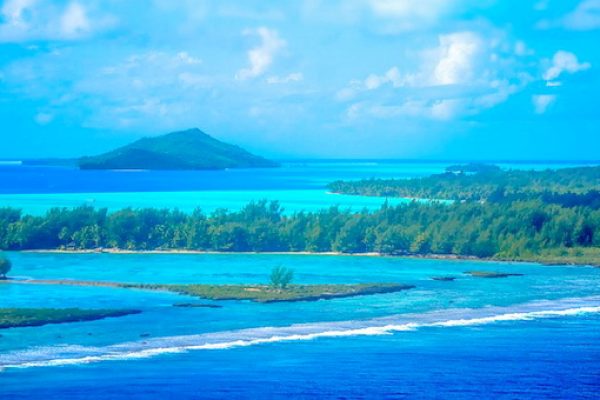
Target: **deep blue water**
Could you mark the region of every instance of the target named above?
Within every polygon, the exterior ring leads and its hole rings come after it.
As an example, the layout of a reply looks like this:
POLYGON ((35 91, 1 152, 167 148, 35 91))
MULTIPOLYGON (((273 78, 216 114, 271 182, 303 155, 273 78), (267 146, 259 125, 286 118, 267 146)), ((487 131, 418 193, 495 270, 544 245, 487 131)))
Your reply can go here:
POLYGON ((596 316, 554 319, 462 328, 442 329, 432 328, 386 336, 331 339, 308 342, 280 343, 217 351, 194 352, 132 362, 114 362, 81 367, 46 368, 34 372, 10 371, 0 378, 0 393, 11 399, 43 398, 48 399, 205 399, 232 398, 240 399, 305 398, 367 399, 400 398, 484 399, 491 398, 514 399, 597 399, 600 379, 600 318, 596 316))
MULTIPOLYGON (((314 302, 262 304, 236 301, 204 301, 171 293, 109 288, 14 284, 0 285, 0 307, 27 307, 138 308, 141 314, 95 321, 0 330, 0 399, 49 399, 326 398, 589 399, 600 398, 600 268, 543 265, 533 264, 370 257, 242 254, 225 255, 9 253, 14 265, 11 276, 18 278, 103 280, 108 281, 180 283, 266 283, 272 266, 283 265, 294 268, 297 283, 401 282, 417 287, 397 293, 314 302), (469 270, 516 272, 524 276, 495 279, 475 278, 463 273, 469 270), (223 308, 173 308, 177 302, 212 303, 223 308), (454 282, 433 281, 431 276, 454 275, 454 282)), ((324 193, 326 183, 336 179, 422 176, 444 170, 445 163, 305 163, 286 164, 282 169, 193 172, 139 171, 85 171, 50 167, 0 166, 0 205, 18 206, 34 213, 55 206, 71 206, 83 202, 115 208, 129 205, 142 207, 148 202, 165 206, 191 207, 192 203, 209 210, 213 203, 235 208, 260 195, 281 199, 293 209, 328 206, 341 200, 324 193)), ((363 199, 350 197, 342 203, 348 206, 368 206, 363 199)), ((551 164, 529 165, 505 165, 505 167, 550 168, 551 164)))
POLYGON ((323 188, 329 182, 339 179, 356 179, 376 177, 410 177, 442 172, 449 163, 409 163, 347 162, 307 162, 284 163, 280 168, 234 169, 219 171, 164 171, 142 170, 80 170, 76 168, 20 165, 0 165, 1 193, 69 193, 102 192, 161 192, 205 190, 290 190, 323 188))

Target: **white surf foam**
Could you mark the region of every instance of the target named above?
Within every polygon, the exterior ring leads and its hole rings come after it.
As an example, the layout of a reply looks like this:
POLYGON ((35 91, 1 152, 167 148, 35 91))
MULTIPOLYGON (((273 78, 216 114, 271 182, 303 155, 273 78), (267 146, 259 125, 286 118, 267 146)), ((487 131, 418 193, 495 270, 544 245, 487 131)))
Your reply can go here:
POLYGON ((440 310, 419 314, 405 314, 365 320, 300 324, 281 327, 264 327, 182 336, 163 337, 123 343, 102 347, 74 346, 53 346, 36 348, 0 355, 0 370, 7 368, 22 368, 84 364, 104 361, 142 359, 165 354, 171 354, 197 350, 220 350, 281 342, 304 341, 325 338, 386 335, 423 328, 462 327, 512 321, 525 321, 543 318, 567 317, 600 312, 600 297, 583 298, 533 302, 509 307, 486 307, 478 309, 458 309, 440 310))

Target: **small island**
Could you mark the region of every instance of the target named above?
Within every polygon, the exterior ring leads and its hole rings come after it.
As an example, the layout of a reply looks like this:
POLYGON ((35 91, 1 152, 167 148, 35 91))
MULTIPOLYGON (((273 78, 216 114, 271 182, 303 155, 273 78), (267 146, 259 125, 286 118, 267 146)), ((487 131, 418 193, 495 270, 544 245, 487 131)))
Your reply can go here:
POLYGON ((223 306, 215 304, 195 303, 176 303, 172 305, 173 307, 184 308, 223 308, 223 306))
POLYGON ((283 289, 267 285, 220 285, 198 284, 175 285, 151 284, 122 285, 122 287, 131 288, 157 290, 164 290, 211 300, 247 300, 260 303, 311 301, 390 293, 397 292, 413 288, 415 286, 390 283, 371 283, 369 284, 330 284, 302 285, 298 284, 290 285, 283 289))
POLYGON ((53 308, 0 308, 0 329, 4 329, 16 327, 25 327, 40 326, 48 324, 53 324, 73 322, 91 321, 140 313, 140 310, 128 309, 113 310, 109 309, 90 309, 68 308, 61 309, 53 308))
POLYGON ((430 279, 437 281, 454 281, 456 278, 457 277, 449 276, 435 276, 430 279))
POLYGON ((230 168, 260 168, 277 167, 278 163, 253 154, 237 146, 222 142, 197 129, 191 129, 154 137, 143 138, 132 143, 103 154, 79 159, 78 164, 81 169, 138 169, 161 170, 216 170, 230 168))
POLYGON ((391 283, 332 284, 309 284, 269 285, 265 284, 242 285, 184 284, 153 284, 94 281, 64 280, 25 280, 21 281, 5 281, 5 283, 30 284, 42 284, 97 287, 110 287, 132 289, 166 291, 211 300, 246 300, 261 303, 308 301, 324 300, 369 295, 392 293, 410 289, 415 287, 410 285, 391 283))
POLYGON ((503 278, 515 276, 523 276, 523 274, 517 273, 505 273, 501 272, 485 271, 465 271, 464 273, 473 276, 471 277, 486 278, 503 278))

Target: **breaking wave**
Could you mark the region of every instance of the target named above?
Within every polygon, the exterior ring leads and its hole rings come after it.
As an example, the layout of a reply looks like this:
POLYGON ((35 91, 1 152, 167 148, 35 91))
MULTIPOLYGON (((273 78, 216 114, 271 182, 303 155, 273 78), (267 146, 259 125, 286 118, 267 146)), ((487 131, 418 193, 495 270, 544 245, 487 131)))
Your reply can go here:
POLYGON ((567 317, 600 312, 600 296, 582 298, 539 301, 506 307, 487 307, 475 309, 455 309, 439 310, 418 314, 401 314, 367 320, 360 320, 298 324, 282 327, 264 327, 180 336, 162 337, 98 347, 71 345, 41 347, 18 351, 0 355, 0 369, 74 365, 105 361, 141 359, 166 354, 179 353, 196 350, 218 350, 280 342, 303 341, 322 338, 385 335, 427 327, 434 328, 470 326, 510 321, 524 321, 545 318, 567 317))

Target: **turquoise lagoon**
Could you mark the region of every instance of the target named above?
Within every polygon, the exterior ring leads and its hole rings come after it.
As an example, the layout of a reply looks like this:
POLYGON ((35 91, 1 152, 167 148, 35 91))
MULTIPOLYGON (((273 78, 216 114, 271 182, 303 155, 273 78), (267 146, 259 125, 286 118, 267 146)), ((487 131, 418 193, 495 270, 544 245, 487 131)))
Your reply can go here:
MULTIPOLYGON (((0 164, 0 175, 3 183, 0 187, 0 207, 17 207, 27 213, 38 215, 53 207, 73 207, 84 205, 107 208, 113 210, 128 207, 160 207, 177 208, 186 212, 199 208, 208 213, 218 209, 238 210, 251 201, 268 200, 278 200, 287 213, 302 211, 312 211, 333 206, 354 210, 379 208, 386 199, 329 194, 325 186, 334 180, 345 179, 392 178, 408 178, 424 176, 443 172, 452 162, 350 161, 306 161, 302 162, 284 162, 281 168, 265 169, 248 169, 217 171, 121 171, 117 170, 99 171, 82 171, 75 168, 0 164)), ((519 163, 515 164, 498 164, 504 168, 523 169, 541 169, 573 166, 577 164, 534 164, 519 163)), ((400 204, 411 199, 389 199, 390 204, 400 204)))
MULTIPOLYGON (((387 199, 381 198, 332 194, 321 188, 321 190, 282 190, 260 191, 251 190, 239 191, 200 191, 178 192, 125 192, 93 193, 54 193, 32 194, 8 194, 0 195, 0 207, 11 207, 21 209, 24 213, 34 215, 43 215, 50 207, 62 207, 71 208, 85 205, 100 208, 106 208, 110 211, 118 210, 126 207, 141 208, 176 208, 184 212, 191 212, 198 208, 208 214, 220 209, 236 211, 253 201, 278 201, 286 213, 290 213, 304 211, 313 212, 332 206, 337 206, 344 209, 359 211, 363 209, 379 209, 387 199)), ((389 198, 387 204, 396 205, 413 201, 407 198, 389 198)))

